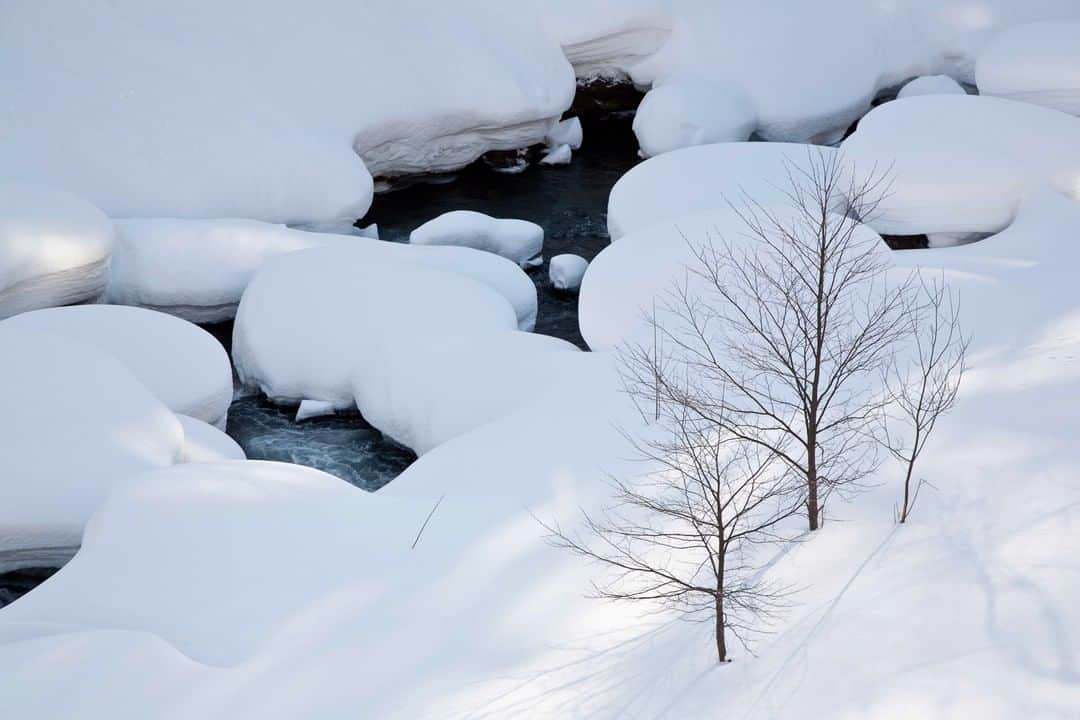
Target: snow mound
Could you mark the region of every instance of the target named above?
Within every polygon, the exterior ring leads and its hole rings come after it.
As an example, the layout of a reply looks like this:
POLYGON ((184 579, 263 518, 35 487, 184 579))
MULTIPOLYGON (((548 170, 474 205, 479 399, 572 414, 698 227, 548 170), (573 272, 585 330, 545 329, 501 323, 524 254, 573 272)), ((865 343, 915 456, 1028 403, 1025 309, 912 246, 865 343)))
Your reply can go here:
POLYGON ((980 93, 1035 104, 1080 116, 1080 22, 1063 22, 1059 21, 1021 25, 1005 30, 983 49, 977 59, 975 73, 980 93))
POLYGON ((178 413, 177 418, 181 424, 184 434, 184 443, 179 461, 183 463, 204 463, 247 459, 244 451, 232 438, 216 427, 198 419, 178 413))
POLYGON ((589 264, 585 258, 572 254, 560 254, 551 258, 549 266, 549 278, 553 286, 558 290, 575 291, 579 288, 589 264))
POLYGON ((486 0, 468 0, 448 6, 417 0, 372 0, 362 3, 315 0, 301 8, 289 2, 260 3, 254 25, 250 3, 196 0, 181 13, 158 11, 137 0, 122 0, 106 8, 15 0, 4 4, 0 33, 0 74, 8 99, 0 115, 0 177, 25 179, 68 188, 89 198, 112 217, 242 217, 289 223, 362 217, 372 201, 372 176, 448 171, 463 167, 489 150, 520 148, 539 143, 573 99, 575 74, 555 41, 535 28, 534 14, 486 0), (424 42, 414 42, 418 18, 424 18, 424 42), (375 69, 373 58, 392 58, 375 69))
POLYGON ((962 95, 967 94, 963 87, 952 78, 946 75, 919 76, 904 85, 899 91, 897 97, 899 99, 924 95, 962 95))
POLYGON ((536 4, 541 8, 540 19, 551 36, 560 44, 565 55, 573 66, 577 78, 582 81, 622 82, 626 80, 632 68, 659 50, 670 37, 672 17, 669 0, 557 0, 536 4))
POLYGON ((499 419, 538 395, 543 395, 558 373, 561 359, 579 352, 575 346, 553 337, 517 332, 471 336, 415 337, 408 342, 396 343, 382 352, 378 362, 369 364, 354 376, 353 385, 357 407, 368 422, 396 441, 422 454, 479 426, 499 419))
MULTIPOLYGON (((113 493, 88 524, 79 553, 58 575, 34 591, 34 602, 5 607, 4 618, 7 623, 62 623, 68 627, 124 629, 155 633, 193 659, 220 666, 241 661, 281 628, 290 615, 351 583, 364 586, 365 571, 355 561, 373 546, 364 544, 379 510, 390 504, 321 472, 295 465, 250 461, 186 464, 132 478, 113 493), (70 602, 75 588, 80 588, 78 604, 70 602), (109 576, 108 584, 94 581, 109 576)), ((400 542, 408 548, 405 531, 400 542)))
POLYGON ((506 299, 486 285, 454 273, 401 262, 380 261, 360 248, 318 248, 285 255, 268 261, 247 286, 237 312, 233 338, 233 360, 242 383, 258 387, 271 399, 282 402, 318 400, 333 404, 336 409, 354 405, 350 379, 357 368, 375 364, 396 345, 417 337, 429 338, 473 332, 516 328, 518 324, 514 310, 506 299))
POLYGON ((898 235, 937 234, 959 235, 998 232, 1011 222, 1023 197, 1032 190, 1046 186, 1080 200, 1080 120, 1065 114, 1033 105, 989 97, 949 95, 916 97, 880 106, 862 120, 857 131, 841 147, 843 158, 860 174, 889 172, 890 191, 869 223, 881 233, 898 235))
POLYGON ((554 147, 564 145, 568 145, 572 151, 580 149, 583 143, 583 130, 580 119, 576 117, 572 117, 561 121, 553 127, 545 138, 545 144, 550 147, 554 147))
POLYGON ((567 144, 563 144, 546 149, 543 157, 540 161, 540 164, 549 166, 568 165, 572 160, 572 147, 567 144))
POLYGON ((515 262, 520 266, 528 266, 543 251, 544 229, 535 223, 516 219, 498 219, 475 211, 451 211, 425 223, 410 233, 410 244, 426 246, 443 245, 469 247, 499 255, 515 262))
POLYGON ((639 106, 634 119, 633 127, 639 142, 641 153, 644 157, 651 157, 686 147, 714 143, 746 140, 757 125, 757 116, 751 104, 737 87, 727 86, 703 79, 680 79, 668 81, 648 93, 639 106))
POLYGON ((173 412, 188 415, 224 429, 233 390, 231 363, 223 347, 212 335, 195 325, 171 316, 146 309, 106 305, 85 305, 70 307, 45 309, 27 313, 5 320, 0 325, 28 332, 54 334, 95 347, 119 359, 142 384, 173 412))
POLYGON ((795 144, 771 143, 719 143, 711 145, 686 148, 654 157, 634 167, 617 181, 611 191, 608 204, 608 232, 613 242, 629 233, 652 224, 695 212, 741 203, 747 195, 763 205, 786 202, 784 191, 788 184, 788 169, 806 164, 810 153, 831 155, 832 149, 795 144))
POLYGON ((86 344, 53 335, 36 333, 4 323, 0 328, 0 396, 4 401, 4 411, 0 418, 0 453, 5 467, 0 477, 0 550, 78 545, 84 524, 113 485, 140 471, 171 465, 179 459, 185 437, 177 418, 117 359, 86 344))
MULTIPOLYGON (((651 343, 654 339, 648 316, 654 315, 662 321, 677 284, 686 283, 693 287, 704 281, 692 274, 692 269, 700 267, 694 253, 708 244, 724 240, 734 243, 755 243, 737 209, 721 208, 683 216, 652 224, 625 236, 599 253, 590 264, 582 282, 579 301, 579 323, 582 336, 593 351, 614 350, 624 344, 651 343)), ((785 204, 773 204, 768 210, 781 219, 791 212, 785 204)), ((888 258, 888 246, 880 241, 880 251, 888 258)), ((874 235, 868 227, 861 226, 857 232, 874 235)))
POLYGON ((8 317, 24 311, 91 300, 99 295, 104 287, 114 229, 108 218, 98 209, 84 200, 68 193, 32 185, 0 182, 0 318, 8 317))
POLYGON ((268 258, 291 251, 349 240, 340 236, 298 232, 280 225, 240 219, 200 220, 168 219, 136 219, 116 221, 117 235, 105 297, 107 302, 153 308, 199 323, 218 322, 232 318, 243 291, 253 274, 268 258))

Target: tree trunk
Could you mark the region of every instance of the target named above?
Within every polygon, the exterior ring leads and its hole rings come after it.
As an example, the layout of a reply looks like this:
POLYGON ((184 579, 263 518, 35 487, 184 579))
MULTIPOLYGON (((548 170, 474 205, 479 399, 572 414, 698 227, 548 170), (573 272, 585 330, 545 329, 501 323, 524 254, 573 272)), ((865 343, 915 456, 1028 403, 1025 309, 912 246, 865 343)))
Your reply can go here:
POLYGON ((818 482, 815 433, 811 431, 808 435, 807 480, 807 512, 810 531, 815 531, 819 529, 819 517, 820 513, 818 491, 818 482))
POLYGON ((715 638, 718 657, 718 662, 723 663, 727 661, 727 654, 725 636, 725 623, 722 598, 719 592, 715 597, 715 638))
POLYGON ((909 510, 910 484, 913 468, 913 461, 908 463, 904 484, 904 493, 902 509, 899 520, 900 524, 904 524, 908 516, 909 510))

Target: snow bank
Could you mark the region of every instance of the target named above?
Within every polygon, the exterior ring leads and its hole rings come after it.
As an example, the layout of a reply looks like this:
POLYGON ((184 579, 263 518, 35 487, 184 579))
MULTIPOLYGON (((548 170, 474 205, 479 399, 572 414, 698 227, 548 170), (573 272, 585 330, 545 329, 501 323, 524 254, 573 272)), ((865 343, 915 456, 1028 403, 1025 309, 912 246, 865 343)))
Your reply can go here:
POLYGON ((258 24, 250 22, 255 7, 244 1, 199 0, 180 11, 148 7, 137 0, 123 0, 108 7, 17 0, 5 3, 0 20, 0 66, 7 99, 0 117, 0 179, 21 178, 68 188, 87 197, 113 217, 243 217, 287 223, 362 217, 372 200, 372 176, 443 171, 462 167, 489 150, 517 148, 539 143, 573 98, 575 74, 556 43, 535 29, 534 16, 501 3, 471 0, 447 6, 414 0, 375 0, 363 3, 317 0, 302 7, 279 1, 257 4, 258 24), (424 42, 415 42, 417 18, 424 20, 424 42))
POLYGON ((177 418, 181 424, 184 434, 184 442, 179 459, 181 463, 203 463, 247 459, 244 451, 232 438, 216 427, 198 419, 178 413, 177 418))
POLYGON ((23 314, 3 321, 0 327, 10 327, 29 332, 60 335, 95 347, 116 357, 153 393, 173 412, 188 415, 223 428, 232 396, 232 371, 228 356, 218 341, 206 331, 183 320, 145 309, 105 305, 87 305, 71 307, 46 309, 23 314))
POLYGON ((533 5, 539 9, 540 21, 552 37, 560 43, 578 78, 583 81, 625 81, 631 69, 661 48, 670 36, 672 17, 669 0, 557 0, 553 2, 542 0, 533 5))
POLYGON ((436 338, 447 335, 518 327, 515 312, 503 296, 475 280, 444 271, 396 262, 377 261, 367 252, 345 248, 316 248, 279 257, 267 262, 247 287, 238 309, 233 338, 233 360, 242 383, 259 387, 270 398, 278 401, 321 400, 343 409, 354 405, 350 379, 359 366, 373 365, 396 344, 417 337, 436 338))
POLYGON ((1005 30, 983 49, 977 59, 975 71, 977 84, 981 93, 1035 104, 1080 116, 1080 22, 1062 22, 1058 21, 1023 25, 1005 30))
POLYGON ((254 273, 268 258, 291 251, 348 240, 340 236, 298 232, 281 225, 238 219, 201 220, 163 219, 126 220, 116 221, 117 234, 105 298, 107 302, 155 308, 200 323, 218 322, 232 317, 244 289, 254 273))
POLYGON ((746 140, 756 127, 757 119, 753 106, 738 87, 706 80, 669 80, 646 95, 636 113, 633 126, 643 157, 649 157, 686 147, 713 143, 746 140))
POLYGON ((113 236, 113 226, 101 211, 84 200, 67 193, 33 185, 0 182, 0 318, 38 308, 81 302, 95 298, 103 290, 113 236))
POLYGON ((173 464, 180 457, 184 436, 179 421, 117 359, 89 345, 53 335, 35 333, 6 321, 0 328, 0 394, 5 404, 0 420, 0 453, 4 466, 0 479, 0 551, 78 544, 83 525, 111 487, 134 473, 173 464))
POLYGON ((1025 193, 1048 186, 1080 200, 1080 120, 1063 113, 1028 104, 988 97, 964 96, 922 96, 880 106, 863 119, 857 132, 842 144, 843 158, 860 173, 889 171, 891 190, 870 222, 880 233, 901 235, 994 233, 1006 227, 1012 220, 1025 193))
POLYGON ((353 384, 357 407, 366 420, 389 437, 421 454, 486 423, 497 421, 536 396, 544 394, 559 375, 563 359, 579 352, 575 346, 555 338, 518 332, 471 336, 415 337, 408 342, 395 343, 381 352, 379 360, 354 375, 353 384))
POLYGON ((961 95, 966 93, 963 87, 951 77, 944 75, 935 75, 918 77, 905 84, 898 92, 897 99, 926 95, 961 95))
POLYGON ((608 231, 613 242, 629 233, 652 224, 699 211, 726 206, 728 202, 738 205, 748 196, 761 204, 785 203, 784 190, 788 184, 788 168, 806 164, 810 153, 831 155, 833 150, 796 144, 768 143, 719 143, 712 145, 684 149, 657 156, 637 165, 619 179, 612 189, 608 204, 608 231))
POLYGON ((549 278, 553 286, 558 290, 571 291, 576 291, 580 286, 585 273, 588 267, 589 262, 580 256, 571 254, 561 254, 551 258, 549 265, 549 278))
POLYGON ((497 219, 481 213, 472 211, 452 211, 426 222, 410 234, 409 243, 416 245, 445 245, 469 247, 493 253, 514 261, 520 266, 530 265, 532 260, 543 252, 544 228, 534 223, 516 219, 497 219))

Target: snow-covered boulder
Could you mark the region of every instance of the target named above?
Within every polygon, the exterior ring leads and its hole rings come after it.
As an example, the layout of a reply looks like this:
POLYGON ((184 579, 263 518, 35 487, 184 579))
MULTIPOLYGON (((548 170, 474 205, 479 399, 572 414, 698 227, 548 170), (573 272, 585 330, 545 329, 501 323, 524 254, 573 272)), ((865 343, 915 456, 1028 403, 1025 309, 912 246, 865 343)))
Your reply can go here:
POLYGON ((813 158, 816 162, 821 153, 829 161, 835 150, 796 144, 755 143, 723 143, 682 149, 654 157, 634 167, 616 182, 609 197, 607 224, 612 241, 650 224, 703 210, 741 204, 747 197, 765 205, 777 202, 785 203, 789 169, 803 167, 813 158))
POLYGON ((0 420, 0 454, 4 466, 0 478, 0 550, 77 545, 85 522, 113 486, 142 471, 171 465, 180 459, 185 436, 177 418, 116 358, 87 344, 54 335, 36 333, 6 324, 0 327, 0 394, 4 407, 0 420))
POLYGON ((757 117, 753 107, 737 86, 719 84, 707 78, 669 80, 648 93, 641 103, 636 113, 633 126, 643 156, 650 157, 682 148, 713 143, 747 140, 756 127, 757 117))
POLYGON ((556 338, 519 332, 499 332, 465 336, 417 337, 388 346, 381 354, 380 361, 355 374, 353 384, 357 407, 369 422, 389 437, 421 454, 486 423, 494 421, 543 394, 560 373, 560 364, 567 355, 574 356, 580 352, 575 346, 556 338))
POLYGON ((518 328, 516 313, 508 301, 491 288, 465 276, 402 262, 378 261, 369 253, 349 248, 318 248, 285 255, 268 261, 246 288, 237 313, 233 338, 233 357, 241 382, 260 388, 270 398, 277 401, 321 400, 342 409, 354 405, 350 380, 359 367, 374 365, 397 344, 418 337, 432 338, 471 332, 518 328))
MULTIPOLYGON (((723 207, 665 220, 634 231, 601 251, 589 266, 581 286, 579 302, 579 323, 582 336, 594 351, 613 350, 625 344, 652 343, 654 337, 649 318, 654 315, 663 325, 670 305, 678 306, 678 299, 672 293, 683 284, 695 293, 705 282, 692 271, 701 267, 695 253, 709 244, 726 240, 735 244, 756 242, 739 211, 723 207)), ((867 226, 859 226, 860 238, 878 240, 883 259, 887 260, 890 250, 867 226)), ((769 206, 769 212, 782 219, 794 211, 782 203, 769 206)), ((798 216, 793 214, 791 222, 799 222, 798 216)))
MULTIPOLYGON (((197 661, 218 665, 237 663, 254 652, 305 606, 328 598, 332 592, 353 583, 362 584, 368 570, 359 568, 356 558, 373 549, 369 539, 380 509, 392 505, 323 472, 294 465, 253 461, 183 464, 136 477, 112 494, 88 524, 80 551, 61 573, 34 591, 34 601, 5 608, 6 622, 59 623, 69 627, 126 629, 154 633, 197 661)), ((400 538, 402 549, 408 549, 410 527, 400 538)), ((379 551, 393 556, 391 548, 383 545, 379 551)))
POLYGON ((922 76, 914 79, 905 84, 899 91, 897 95, 898 99, 923 95, 961 95, 966 94, 965 89, 954 79, 946 75, 933 75, 931 76, 922 76))
POLYGON ((665 44, 671 34, 672 16, 669 0, 558 0, 536 4, 541 8, 541 21, 550 34, 562 47, 563 52, 574 68, 577 78, 584 82, 624 82, 633 67, 653 54, 665 44))
POLYGON ((1080 201, 1080 120, 1060 112, 1033 105, 993 97, 942 95, 916 97, 879 106, 862 120, 857 131, 841 145, 842 157, 861 175, 888 169, 890 188, 870 223, 882 234, 908 235, 941 233, 956 236, 998 232, 1011 222, 1024 195, 1035 189, 1047 186, 1080 201))
POLYGON ((549 278, 554 288, 565 291, 576 291, 580 286, 589 264, 583 257, 572 254, 560 254, 551 258, 549 265, 549 278))
POLYGON ((1055 21, 1028 24, 1010 28, 999 34, 978 56, 975 69, 977 85, 981 94, 1001 97, 1035 104, 1080 116, 1080 22, 1055 21))
POLYGON ((257 269, 270 257, 300 249, 350 240, 341 236, 299 232, 280 225, 241 219, 191 220, 162 218, 115 221, 117 232, 105 298, 107 302, 158 309, 200 323, 218 322, 232 317, 244 289, 257 269))
POLYGON ((572 151, 580 149, 583 143, 583 130, 580 119, 575 116, 561 121, 550 130, 545 138, 545 144, 552 148, 563 145, 568 145, 572 151))
POLYGON ((182 426, 184 434, 184 442, 179 461, 185 463, 204 463, 247 459, 244 451, 232 438, 216 427, 196 418, 177 413, 177 418, 182 426))
POLYGON ((106 305, 84 305, 69 307, 44 309, 19 315, 0 322, 0 328, 11 328, 29 332, 54 334, 96 347, 120 360, 142 384, 173 412, 188 415, 224 429, 233 390, 231 363, 223 347, 211 334, 193 324, 166 314, 140 308, 106 305))
POLYGON ((516 219, 498 219, 475 211, 451 211, 429 221, 412 231, 409 240, 411 244, 426 246, 436 245, 469 247, 499 255, 515 262, 522 267, 532 265, 543 250, 544 232, 542 227, 532 222, 516 219))
POLYGON ((568 165, 572 160, 572 147, 567 144, 563 144, 546 149, 540 163, 542 165, 551 166, 568 165))
POLYGON ((33 185, 0 182, 0 319, 28 310, 91 300, 104 290, 114 229, 108 218, 98 209, 86 201, 68 193, 33 185))

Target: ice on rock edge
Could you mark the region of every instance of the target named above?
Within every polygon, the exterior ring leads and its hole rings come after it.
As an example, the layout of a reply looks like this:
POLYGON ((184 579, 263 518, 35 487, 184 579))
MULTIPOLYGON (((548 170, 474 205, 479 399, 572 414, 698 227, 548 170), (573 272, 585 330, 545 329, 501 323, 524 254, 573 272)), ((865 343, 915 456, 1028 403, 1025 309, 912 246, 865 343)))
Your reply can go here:
POLYGON ((580 286, 589 264, 585 258, 572 254, 560 254, 551 258, 549 265, 549 278, 552 284, 556 289, 566 291, 576 291, 580 286))
POLYGON ((89 345, 52 334, 36 332, 0 323, 0 393, 8 410, 0 415, 0 451, 5 467, 0 476, 0 550, 78 545, 84 524, 111 489, 138 472, 172 465, 181 458, 185 435, 178 419, 115 357, 89 345))
POLYGON ((44 309, 22 314, 0 322, 0 328, 10 328, 32 333, 46 333, 63 337, 92 346, 117 358, 149 390, 173 412, 188 415, 223 429, 233 393, 232 367, 224 348, 211 334, 195 325, 170 315, 140 308, 106 305, 85 305, 44 309))
POLYGON ((83 199, 68 193, 40 186, 0 182, 0 319, 30 310, 91 300, 98 296, 105 286, 109 257, 113 241, 113 228, 108 218, 98 209, 83 199))
POLYGON ((543 251, 544 231, 542 227, 532 222, 515 219, 497 219, 479 212, 459 210, 446 213, 425 223, 410 234, 409 240, 412 245, 429 246, 435 245, 467 247, 500 255, 523 267, 531 265, 543 251))
POLYGON ((279 402, 322 401, 343 409, 355 405, 350 383, 353 374, 377 365, 398 344, 420 336, 435 341, 442 336, 519 327, 516 313, 506 298, 484 284, 460 274, 388 259, 379 260, 361 248, 334 247, 299 251, 267 261, 245 290, 236 317, 233 338, 233 358, 240 380, 279 402))
POLYGON ((295 416, 294 421, 298 423, 308 419, 330 415, 336 412, 334 405, 329 402, 305 399, 300 402, 295 416))
POLYGON ((1007 29, 994 38, 978 55, 975 68, 975 77, 980 93, 1035 104, 1080 116, 1080 22, 1057 21, 1022 25, 1007 29))

